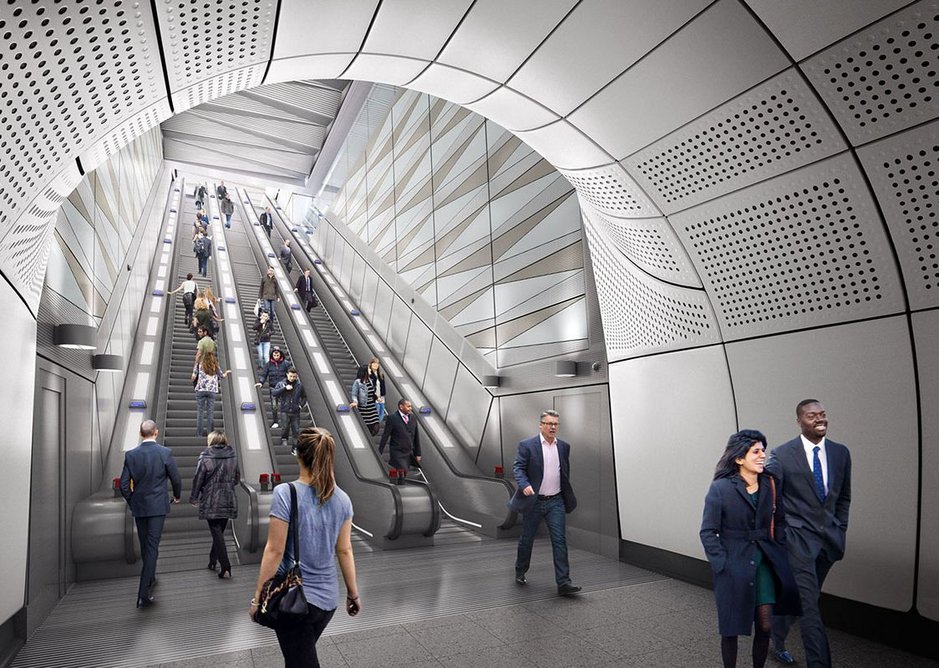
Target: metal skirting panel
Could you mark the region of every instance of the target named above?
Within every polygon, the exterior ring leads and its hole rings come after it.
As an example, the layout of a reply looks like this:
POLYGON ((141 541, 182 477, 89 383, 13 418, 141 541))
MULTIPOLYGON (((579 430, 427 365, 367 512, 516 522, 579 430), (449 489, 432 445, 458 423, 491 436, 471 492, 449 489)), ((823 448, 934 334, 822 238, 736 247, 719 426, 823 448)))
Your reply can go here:
MULTIPOLYGON (((234 568, 234 579, 220 581, 214 572, 204 569, 162 575, 154 592, 157 604, 146 610, 134 609, 137 578, 123 578, 75 584, 18 654, 11 668, 135 667, 210 656, 276 644, 274 632, 252 623, 247 617, 247 603, 253 594, 258 570, 257 565, 234 568)), ((424 548, 356 553, 358 580, 364 612, 354 619, 337 613, 324 635, 333 635, 553 598, 556 594, 548 539, 538 538, 535 545, 528 585, 522 588, 513 583, 516 542, 511 540, 484 539, 476 543, 463 543, 424 548)), ((659 575, 585 551, 572 549, 570 555, 573 578, 588 592, 666 579, 659 575)))

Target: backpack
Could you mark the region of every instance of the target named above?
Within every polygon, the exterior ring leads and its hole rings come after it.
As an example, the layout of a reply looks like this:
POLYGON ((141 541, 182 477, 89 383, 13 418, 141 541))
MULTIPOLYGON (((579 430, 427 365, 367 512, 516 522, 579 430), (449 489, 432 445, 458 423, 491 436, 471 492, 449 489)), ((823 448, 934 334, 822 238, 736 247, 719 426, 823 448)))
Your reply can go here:
POLYGON ((203 256, 207 254, 207 246, 205 237, 200 237, 195 240, 193 250, 197 256, 203 256))

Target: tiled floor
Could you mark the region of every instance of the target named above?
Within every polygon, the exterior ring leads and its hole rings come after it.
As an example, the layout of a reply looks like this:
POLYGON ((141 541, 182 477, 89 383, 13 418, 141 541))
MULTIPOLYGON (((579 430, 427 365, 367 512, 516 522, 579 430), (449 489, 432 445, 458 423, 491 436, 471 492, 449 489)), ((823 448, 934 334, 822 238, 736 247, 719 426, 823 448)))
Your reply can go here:
MULTIPOLYGON (((600 666, 689 667, 721 665, 712 592, 579 550, 571 550, 572 574, 585 591, 577 597, 563 598, 556 596, 548 544, 538 541, 527 586, 513 583, 514 542, 488 540, 475 544, 358 554, 359 585, 364 606, 361 616, 352 619, 338 611, 318 646, 321 665, 358 668, 431 666, 499 668, 600 666)), ((257 566, 239 568, 234 580, 220 582, 211 571, 172 573, 161 576, 156 606, 145 611, 133 610, 134 578, 75 585, 14 661, 13 667, 128 666, 269 668, 283 665, 273 632, 248 621, 246 610, 257 573, 257 566)), ((917 668, 939 664, 843 633, 830 632, 836 666, 859 668, 917 668)), ((749 638, 742 638, 738 666, 749 666, 749 638)), ((797 631, 791 639, 790 648, 804 667, 797 631)))

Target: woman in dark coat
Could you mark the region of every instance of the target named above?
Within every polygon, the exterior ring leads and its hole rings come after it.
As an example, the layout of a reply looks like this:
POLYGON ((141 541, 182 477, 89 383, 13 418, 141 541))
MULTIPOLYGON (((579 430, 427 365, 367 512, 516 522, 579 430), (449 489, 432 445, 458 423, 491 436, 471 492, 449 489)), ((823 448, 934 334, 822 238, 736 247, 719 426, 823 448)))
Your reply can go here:
POLYGON ((755 625, 752 654, 754 668, 763 668, 767 657, 773 614, 800 615, 801 611, 798 592, 785 550, 785 517, 781 497, 776 495, 774 478, 764 472, 766 439, 758 430, 744 430, 732 435, 718 464, 706 498, 700 537, 712 569, 724 667, 735 667, 737 655, 737 635, 751 635, 755 625))
POLYGON ((199 507, 199 519, 207 521, 212 537, 212 544, 208 568, 214 570, 217 562, 220 567, 218 578, 224 578, 226 574, 231 578, 231 565, 223 536, 229 519, 237 518, 237 502, 234 489, 240 480, 240 472, 236 455, 223 432, 213 431, 208 436, 208 448, 200 454, 192 486, 190 503, 199 507))

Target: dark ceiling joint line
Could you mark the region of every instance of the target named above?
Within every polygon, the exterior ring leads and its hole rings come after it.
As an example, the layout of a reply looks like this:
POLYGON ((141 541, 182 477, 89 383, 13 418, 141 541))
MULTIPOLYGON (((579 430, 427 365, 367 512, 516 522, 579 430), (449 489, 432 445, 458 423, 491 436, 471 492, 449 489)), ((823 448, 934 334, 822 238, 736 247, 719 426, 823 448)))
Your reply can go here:
POLYGON ((353 65, 361 54, 376 20, 382 5, 383 0, 378 0, 376 6, 361 42, 355 54, 350 62, 337 78, 339 79, 343 79, 345 74, 353 65))
MULTIPOLYGON (((906 315, 913 369, 914 390, 916 399, 916 416, 918 440, 917 456, 918 460, 917 489, 924 490, 924 455, 925 451, 923 433, 923 400, 921 393, 920 374, 916 349, 916 341, 911 312, 906 315)), ((923 494, 917 494, 916 525, 912 591, 913 595, 912 608, 917 609, 919 594, 918 588, 922 550, 923 520, 923 494)))
POLYGON ((401 86, 403 88, 408 88, 411 84, 425 73, 439 58, 450 42, 463 24, 478 0, 473 0, 453 30, 444 42, 438 51, 427 65, 411 79, 401 86))
POLYGON ((281 11, 282 4, 281 0, 277 0, 273 25, 270 43, 270 50, 269 55, 265 69, 261 79, 261 85, 265 84, 273 59, 281 11))
POLYGON ((539 43, 535 47, 531 52, 510 74, 505 80, 504 85, 508 85, 509 81, 518 73, 553 35, 559 30, 561 26, 582 3, 584 0, 577 0, 577 1, 539 43))
POLYGON ((161 68, 167 93, 166 98, 171 114, 175 114, 175 110, 173 102, 169 73, 167 69, 167 62, 159 20, 159 15, 157 9, 157 0, 150 0, 151 10, 154 20, 153 22, 160 59, 161 68))
POLYGON ((625 74, 649 57, 653 53, 659 49, 676 35, 690 25, 721 0, 714 0, 705 7, 688 19, 687 21, 667 35, 657 44, 638 59, 592 94, 585 99, 578 105, 561 118, 566 119, 588 103, 625 74))
POLYGON ((75 160, 76 164, 79 174, 83 177, 85 176, 85 171, 82 165, 80 157, 76 156, 75 160))
POLYGON ((34 320, 38 322, 38 303, 37 306, 37 311, 34 313, 28 302, 22 295, 16 285, 9 279, 4 271, 0 268, 0 276, 9 286, 12 291, 23 303, 27 310, 32 316, 34 320))

